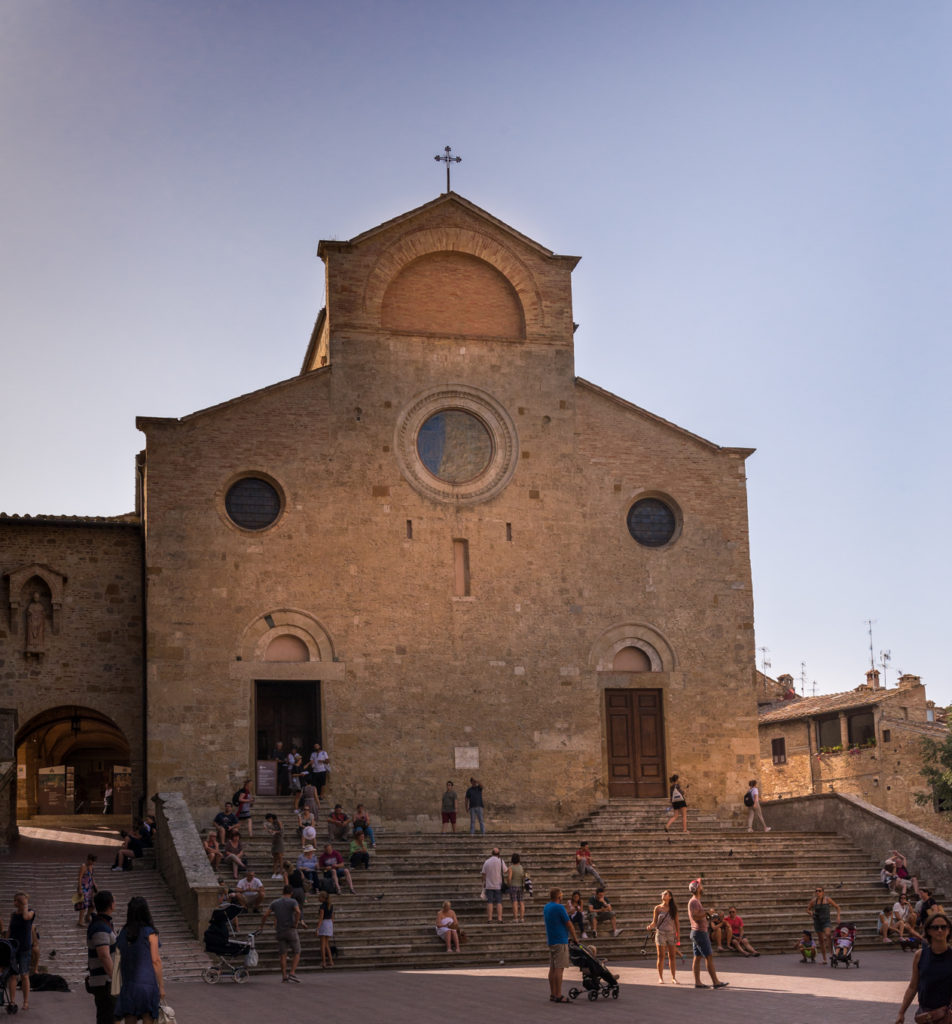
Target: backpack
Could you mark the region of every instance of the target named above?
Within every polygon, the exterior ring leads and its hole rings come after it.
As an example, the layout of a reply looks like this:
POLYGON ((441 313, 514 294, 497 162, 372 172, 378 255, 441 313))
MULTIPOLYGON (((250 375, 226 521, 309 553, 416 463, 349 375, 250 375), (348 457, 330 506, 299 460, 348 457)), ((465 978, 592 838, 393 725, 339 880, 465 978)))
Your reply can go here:
POLYGON ((743 802, 746 807, 754 807, 754 799, 751 790, 748 790, 744 795, 743 802))

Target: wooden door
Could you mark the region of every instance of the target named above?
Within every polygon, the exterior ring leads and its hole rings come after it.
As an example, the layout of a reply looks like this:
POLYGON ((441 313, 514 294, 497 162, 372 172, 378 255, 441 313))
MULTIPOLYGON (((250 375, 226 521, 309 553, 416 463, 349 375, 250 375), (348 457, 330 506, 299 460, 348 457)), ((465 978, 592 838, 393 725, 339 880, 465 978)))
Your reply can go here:
POLYGON ((655 689, 605 690, 609 793, 609 797, 654 798, 666 796, 662 691, 655 689))
POLYGON ((277 740, 283 741, 285 750, 289 752, 292 746, 296 746, 306 760, 314 743, 322 741, 319 704, 319 683, 307 681, 300 682, 284 681, 256 681, 256 759, 269 759, 277 740))

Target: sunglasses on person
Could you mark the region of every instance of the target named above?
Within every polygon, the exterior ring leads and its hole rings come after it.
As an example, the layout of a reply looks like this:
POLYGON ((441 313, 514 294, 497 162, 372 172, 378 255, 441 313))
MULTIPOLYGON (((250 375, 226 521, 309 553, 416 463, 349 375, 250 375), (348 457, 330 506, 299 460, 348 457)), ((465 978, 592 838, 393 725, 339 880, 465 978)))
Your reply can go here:
POLYGON ((930 931, 949 931, 949 925, 945 924, 936 924, 934 925, 930 925, 927 930, 930 931))

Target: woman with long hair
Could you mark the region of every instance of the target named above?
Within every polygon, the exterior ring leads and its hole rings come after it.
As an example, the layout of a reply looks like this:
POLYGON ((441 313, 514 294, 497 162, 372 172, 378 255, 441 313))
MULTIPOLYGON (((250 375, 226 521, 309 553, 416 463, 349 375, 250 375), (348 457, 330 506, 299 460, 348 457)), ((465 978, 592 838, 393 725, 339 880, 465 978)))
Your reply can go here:
POLYGON ((78 917, 77 926, 81 927, 91 921, 93 910, 93 901, 96 890, 94 875, 94 867, 97 857, 95 853, 89 852, 79 869, 77 888, 77 901, 74 908, 78 911, 78 917))
POLYGON ((684 794, 687 787, 684 783, 680 782, 678 774, 673 774, 670 779, 669 799, 672 811, 671 816, 664 825, 665 832, 669 832, 671 826, 676 820, 680 814, 682 826, 682 832, 688 832, 687 823, 687 806, 684 794))
POLYGON ((672 893, 668 888, 661 892, 661 901, 654 909, 652 920, 645 928, 655 930, 655 941, 657 953, 657 968, 659 976, 659 983, 664 983, 664 960, 667 955, 672 982, 678 984, 676 976, 676 945, 680 938, 677 906, 672 893))
POLYGON ((322 968, 332 968, 334 964, 331 947, 331 940, 334 934, 333 917, 333 907, 329 892, 322 890, 319 895, 318 922, 316 933, 319 936, 322 962, 322 968))
POLYGON ((914 998, 918 997, 919 1010, 917 1020, 924 1014, 933 1013, 937 1022, 947 1020, 948 1008, 952 1000, 952 949, 949 945, 950 932, 952 922, 944 912, 939 911, 930 916, 925 926, 924 937, 925 944, 914 955, 910 982, 905 992, 895 1024, 902 1024, 906 1011, 914 998))
POLYGON ((135 896, 128 903, 126 922, 117 939, 117 947, 120 957, 121 986, 114 1012, 115 1019, 123 1018, 126 1024, 135 1024, 140 1017, 144 1024, 152 1024, 159 1015, 159 1003, 165 999, 165 994, 158 936, 147 901, 143 897, 135 896))

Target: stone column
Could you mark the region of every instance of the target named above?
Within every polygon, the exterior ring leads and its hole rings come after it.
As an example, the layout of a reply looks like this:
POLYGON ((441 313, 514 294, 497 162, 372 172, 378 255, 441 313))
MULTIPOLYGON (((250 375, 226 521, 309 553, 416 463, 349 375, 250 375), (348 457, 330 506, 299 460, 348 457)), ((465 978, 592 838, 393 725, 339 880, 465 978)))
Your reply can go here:
POLYGON ((849 745, 848 728, 848 721, 846 711, 840 711, 839 716, 840 734, 841 744, 844 750, 848 749, 849 745))

